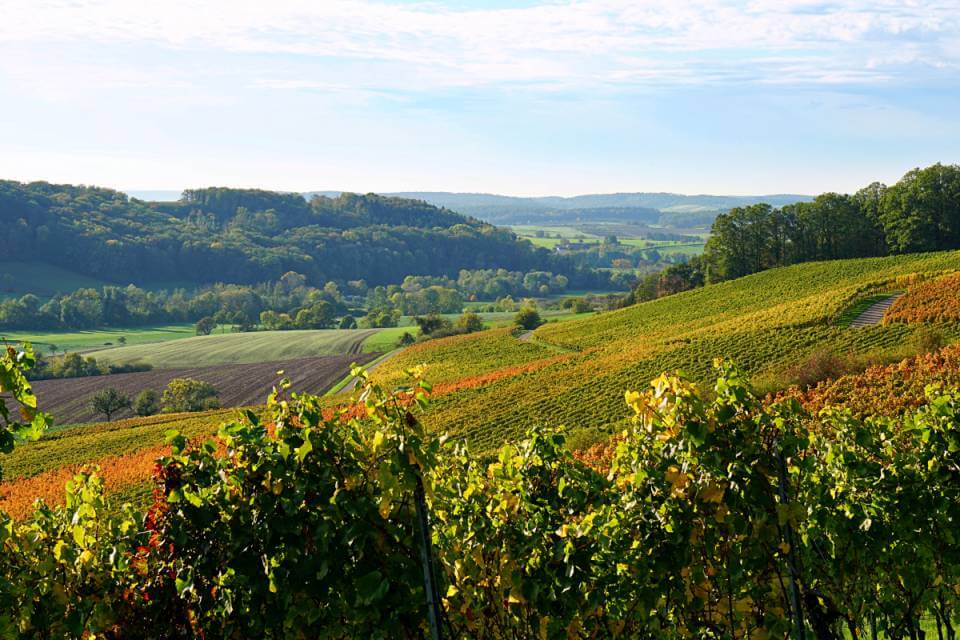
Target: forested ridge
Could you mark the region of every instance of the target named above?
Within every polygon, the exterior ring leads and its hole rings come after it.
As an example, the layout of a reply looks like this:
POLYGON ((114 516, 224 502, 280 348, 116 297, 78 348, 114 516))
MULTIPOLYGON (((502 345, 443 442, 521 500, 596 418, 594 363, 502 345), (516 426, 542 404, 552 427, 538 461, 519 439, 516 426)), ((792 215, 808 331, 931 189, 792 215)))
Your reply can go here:
POLYGON ((201 284, 216 282, 253 283, 275 280, 288 271, 303 273, 312 283, 363 279, 372 285, 392 283, 409 274, 457 276, 459 269, 503 268, 520 271, 541 270, 572 274, 572 262, 519 240, 509 231, 418 201, 372 195, 344 194, 336 198, 316 197, 308 202, 298 194, 223 188, 187 190, 179 202, 153 203, 132 199, 117 191, 94 187, 0 181, 0 255, 6 260, 41 260, 87 275, 114 281, 118 278, 140 284, 158 281, 201 284))

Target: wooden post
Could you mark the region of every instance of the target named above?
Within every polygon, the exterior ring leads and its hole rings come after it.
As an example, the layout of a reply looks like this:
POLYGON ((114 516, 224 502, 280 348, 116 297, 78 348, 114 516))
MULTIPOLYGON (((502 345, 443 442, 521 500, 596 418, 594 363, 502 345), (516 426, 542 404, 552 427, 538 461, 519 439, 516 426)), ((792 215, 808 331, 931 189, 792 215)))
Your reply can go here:
POLYGON ((416 476, 415 495, 415 505, 420 552, 423 574, 428 617, 432 640, 443 640, 443 633, 440 625, 441 613, 441 604, 433 562, 430 527, 422 479, 418 471, 416 476))
MULTIPOLYGON (((803 611, 801 597, 798 582, 798 572, 795 553, 795 548, 792 527, 788 517, 784 530, 784 540, 788 546, 787 559, 791 595, 792 615, 795 627, 795 640, 805 640, 805 632, 803 611)), ((786 467, 781 453, 779 440, 776 442, 776 456, 778 475, 778 490, 781 505, 786 506, 788 501, 786 487, 786 467)))

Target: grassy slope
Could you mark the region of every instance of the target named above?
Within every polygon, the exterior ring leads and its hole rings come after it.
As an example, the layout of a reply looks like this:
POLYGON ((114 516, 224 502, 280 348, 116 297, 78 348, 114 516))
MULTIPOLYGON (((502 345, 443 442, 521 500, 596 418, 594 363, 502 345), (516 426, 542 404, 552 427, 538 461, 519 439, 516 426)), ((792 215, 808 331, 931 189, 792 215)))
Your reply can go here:
POLYGON ((374 377, 388 383, 400 381, 402 368, 425 363, 427 378, 435 383, 452 384, 461 379, 460 389, 437 399, 427 421, 433 428, 463 435, 481 449, 494 446, 537 422, 590 430, 619 423, 627 414, 622 398, 625 390, 641 388, 662 371, 682 370, 695 380, 709 380, 713 357, 732 357, 751 374, 781 370, 819 347, 846 353, 864 353, 901 344, 909 339, 916 327, 901 325, 853 330, 836 327, 836 320, 847 307, 873 292, 904 287, 898 276, 960 268, 960 252, 863 260, 814 263, 779 269, 609 313, 541 327, 526 352, 516 353, 509 334, 494 332, 423 345, 395 357, 377 370, 374 377), (557 355, 546 344, 572 351, 538 370, 503 376, 474 385, 463 384, 462 379, 557 355))
POLYGON ((294 331, 274 331, 197 336, 160 344, 129 346, 94 352, 90 354, 99 361, 108 363, 131 362, 146 362, 158 368, 174 368, 277 361, 298 358, 355 353, 360 351, 365 340, 374 334, 377 330, 298 330, 294 331))

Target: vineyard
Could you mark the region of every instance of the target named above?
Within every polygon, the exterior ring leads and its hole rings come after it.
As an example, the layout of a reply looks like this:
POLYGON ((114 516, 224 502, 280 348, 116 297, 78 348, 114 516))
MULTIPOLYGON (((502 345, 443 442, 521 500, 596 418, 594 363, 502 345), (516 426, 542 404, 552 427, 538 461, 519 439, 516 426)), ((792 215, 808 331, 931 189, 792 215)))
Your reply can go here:
MULTIPOLYGON (((832 408, 813 415, 790 397, 768 405, 752 393, 737 368, 717 362, 709 398, 688 380, 664 375, 625 396, 629 416, 604 467, 572 454, 562 433, 536 426, 489 457, 477 456, 459 442, 436 438, 420 423, 432 387, 416 380, 394 394, 365 383, 361 411, 332 415, 321 399, 310 395, 272 397, 261 414, 248 413, 220 426, 216 441, 203 442, 212 415, 201 417, 190 433, 166 432, 166 444, 108 459, 100 469, 64 469, 36 489, 67 481, 63 506, 18 507, 17 523, 0 516, 0 626, 6 637, 220 638, 422 638, 430 633, 456 639, 700 638, 738 640, 761 638, 920 638, 932 632, 953 640, 960 597, 960 547, 950 524, 960 517, 960 398, 956 391, 930 390, 925 404, 901 416, 860 418, 832 408), (118 505, 106 493, 143 496, 140 459, 162 455, 154 472, 152 505, 146 513, 118 505)), ((24 419, 43 422, 13 362, 30 360, 11 351, 3 361, 4 387, 24 407, 24 419)), ((5 414, 4 433, 38 434, 5 414)))
POLYGON ((955 273, 938 278, 915 284, 908 289, 905 295, 898 299, 884 315, 884 323, 949 322, 960 322, 960 273, 955 273))
MULTIPOLYGON (((916 341, 920 327, 899 323, 853 330, 838 326, 837 321, 848 308, 881 291, 905 289, 925 276, 960 267, 960 254, 954 252, 875 259, 811 263, 770 271, 641 304, 621 310, 539 328, 530 342, 510 344, 510 334, 493 332, 428 342, 409 350, 378 368, 372 377, 388 386, 402 380, 403 370, 422 364, 425 378, 455 391, 434 400, 436 409, 423 419, 430 428, 462 437, 478 450, 491 450, 520 435, 531 424, 562 425, 573 431, 615 431, 628 415, 617 401, 625 388, 638 388, 664 371, 682 371, 693 380, 706 383, 712 374, 710 363, 715 356, 731 358, 753 377, 775 376, 818 350, 865 357, 897 350, 916 341), (515 375, 484 375, 508 370, 514 367, 515 375)), ((942 327, 946 339, 960 337, 956 324, 942 327)))

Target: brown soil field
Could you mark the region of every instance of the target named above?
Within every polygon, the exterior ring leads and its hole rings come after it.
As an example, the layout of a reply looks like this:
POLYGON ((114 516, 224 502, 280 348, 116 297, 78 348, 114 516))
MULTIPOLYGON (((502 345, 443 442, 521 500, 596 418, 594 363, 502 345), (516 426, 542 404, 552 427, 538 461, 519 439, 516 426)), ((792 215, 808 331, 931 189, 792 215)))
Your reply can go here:
MULTIPOLYGON (((134 399, 144 389, 152 389, 161 394, 171 379, 188 377, 209 382, 218 390, 220 406, 224 408, 262 404, 281 377, 276 374, 281 369, 292 384, 292 391, 323 393, 349 373, 351 363, 365 364, 380 354, 372 353, 309 358, 253 364, 241 364, 179 369, 159 369, 151 371, 76 378, 33 381, 32 385, 42 411, 52 414, 57 424, 69 424, 102 421, 104 417, 93 412, 89 407, 92 396, 100 390, 112 387, 134 399)), ((124 410, 113 416, 113 420, 133 416, 132 411, 124 410)))

